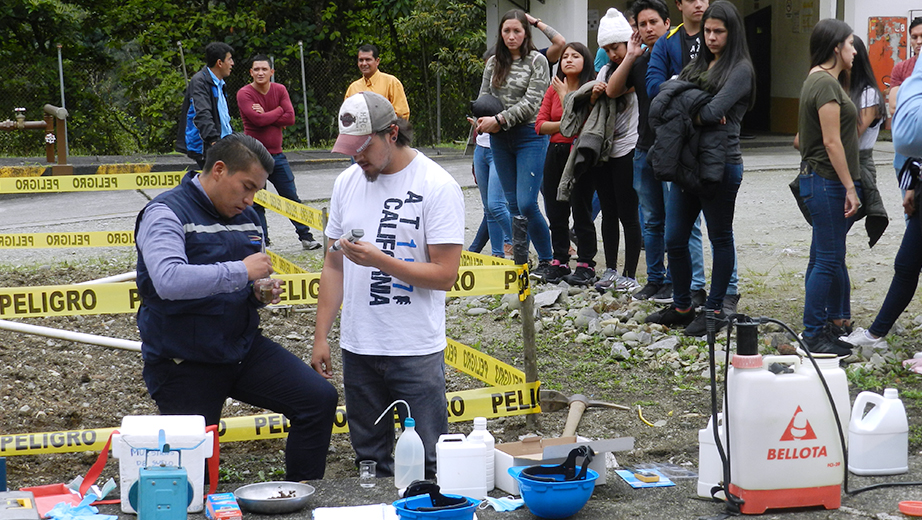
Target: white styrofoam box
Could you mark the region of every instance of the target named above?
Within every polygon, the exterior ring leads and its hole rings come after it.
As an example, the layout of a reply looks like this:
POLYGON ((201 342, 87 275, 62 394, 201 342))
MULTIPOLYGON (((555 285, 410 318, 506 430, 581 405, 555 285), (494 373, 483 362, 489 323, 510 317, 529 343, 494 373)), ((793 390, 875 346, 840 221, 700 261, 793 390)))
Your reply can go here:
POLYGON ((158 465, 181 466, 186 469, 189 481, 193 490, 192 501, 187 509, 189 513, 203 512, 204 506, 204 493, 205 459, 213 455, 213 432, 205 432, 205 418, 196 415, 184 416, 125 416, 119 429, 119 434, 113 435, 112 450, 113 457, 119 459, 121 510, 126 513, 136 513, 129 503, 128 495, 131 486, 137 481, 140 467, 158 465), (158 441, 160 429, 165 432, 165 441, 172 450, 168 453, 160 453, 158 441))
POLYGON ((528 437, 519 442, 495 444, 495 487, 514 495, 519 495, 519 484, 508 472, 508 468, 516 466, 529 466, 543 464, 563 464, 572 448, 588 444, 596 454, 588 466, 599 474, 596 485, 606 484, 606 452, 627 451, 633 449, 634 438, 628 437, 592 441, 586 438, 573 436, 559 438, 528 437))

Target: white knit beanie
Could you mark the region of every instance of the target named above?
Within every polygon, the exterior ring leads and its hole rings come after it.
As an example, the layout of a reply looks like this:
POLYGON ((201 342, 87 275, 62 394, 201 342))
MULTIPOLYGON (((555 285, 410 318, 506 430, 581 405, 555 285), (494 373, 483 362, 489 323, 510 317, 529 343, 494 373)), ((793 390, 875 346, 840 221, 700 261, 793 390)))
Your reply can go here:
POLYGON ((597 41, 600 48, 610 44, 629 41, 634 31, 624 16, 616 8, 610 8, 605 15, 600 21, 598 30, 597 41))

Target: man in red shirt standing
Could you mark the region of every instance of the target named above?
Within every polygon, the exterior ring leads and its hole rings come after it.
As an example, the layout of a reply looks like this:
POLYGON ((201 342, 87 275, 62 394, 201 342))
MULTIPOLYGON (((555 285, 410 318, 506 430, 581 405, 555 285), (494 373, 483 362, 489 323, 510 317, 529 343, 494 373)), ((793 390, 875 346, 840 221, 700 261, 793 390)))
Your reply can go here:
MULTIPOLYGON (((254 137, 263 144, 273 157, 275 165, 267 180, 275 186, 279 195, 296 202, 300 203, 292 172, 286 157, 282 152, 282 128, 295 124, 295 117, 293 107, 286 87, 271 80, 274 72, 266 55, 258 55, 253 58, 250 71, 253 81, 239 90, 237 94, 238 107, 242 118, 245 134, 254 137)), ((319 249, 323 245, 315 240, 308 226, 292 220, 303 248, 309 250, 319 249)), ((265 209, 257 204, 253 206, 257 210, 262 225, 265 244, 269 244, 265 209)))

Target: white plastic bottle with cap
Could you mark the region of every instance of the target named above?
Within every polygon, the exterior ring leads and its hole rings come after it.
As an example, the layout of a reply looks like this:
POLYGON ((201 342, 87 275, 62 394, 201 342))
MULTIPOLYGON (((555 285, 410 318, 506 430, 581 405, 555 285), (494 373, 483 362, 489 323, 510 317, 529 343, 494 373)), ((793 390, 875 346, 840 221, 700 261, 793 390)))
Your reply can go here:
POLYGON ((854 404, 849 425, 849 451, 848 470, 858 475, 894 475, 908 472, 908 423, 904 406, 898 396, 898 391, 893 388, 886 388, 883 395, 865 391, 858 394, 854 404), (865 414, 865 409, 870 405, 874 406, 865 414))
POLYGON ((404 423, 405 429, 397 440, 395 451, 395 486, 399 489, 407 488, 414 480, 423 480, 425 476, 425 452, 423 443, 415 429, 415 420, 411 417, 407 417, 404 423))
POLYGON ((487 429, 487 421, 485 417, 475 417, 473 423, 474 427, 472 432, 468 436, 468 440, 475 442, 481 442, 485 445, 486 477, 486 488, 487 492, 492 491, 495 486, 495 479, 494 468, 495 454, 494 450, 495 440, 491 433, 487 429))

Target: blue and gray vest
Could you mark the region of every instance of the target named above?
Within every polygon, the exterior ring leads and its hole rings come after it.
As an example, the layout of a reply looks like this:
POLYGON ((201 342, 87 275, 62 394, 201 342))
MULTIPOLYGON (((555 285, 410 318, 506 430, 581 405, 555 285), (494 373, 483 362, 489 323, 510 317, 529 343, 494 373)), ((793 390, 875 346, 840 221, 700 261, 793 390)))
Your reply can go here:
MULTIPOLYGON (((137 283, 142 302, 138 312, 137 320, 142 340, 142 354, 146 361, 177 358, 192 361, 215 363, 234 363, 243 359, 259 331, 258 303, 254 296, 251 282, 237 291, 188 300, 164 300, 158 296, 139 250, 137 266, 137 283)), ((254 209, 250 206, 241 214, 229 219, 220 216, 209 199, 192 181, 196 172, 189 172, 177 187, 158 196, 149 203, 162 202, 178 216, 185 233, 185 249, 189 264, 209 264, 240 260, 261 250, 261 240, 252 240, 261 235, 260 221, 254 209)), ((135 231, 136 235, 144 212, 143 209, 136 220, 135 231)))

